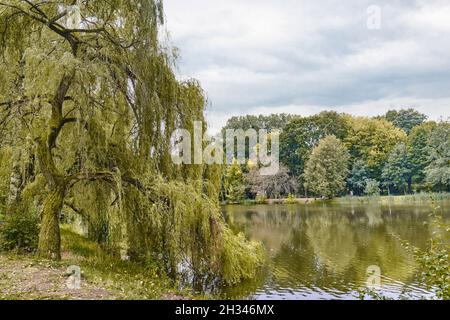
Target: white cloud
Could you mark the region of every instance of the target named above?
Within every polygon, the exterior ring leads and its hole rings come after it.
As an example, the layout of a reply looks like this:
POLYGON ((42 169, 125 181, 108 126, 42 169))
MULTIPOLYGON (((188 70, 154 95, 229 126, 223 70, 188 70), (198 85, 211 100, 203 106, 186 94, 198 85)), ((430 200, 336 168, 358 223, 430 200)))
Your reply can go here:
POLYGON ((402 17, 405 24, 409 25, 409 28, 416 29, 421 29, 427 32, 433 31, 434 32, 450 32, 450 4, 447 0, 443 1, 420 1, 416 10, 410 12, 402 17))
POLYGON ((340 111, 364 115, 380 114, 391 107, 412 106, 434 118, 441 116, 448 117, 450 112, 450 41, 446 41, 450 35, 450 5, 448 1, 434 0, 399 0, 394 2, 386 0, 371 1, 367 0, 340 1, 336 0, 283 0, 233 0, 223 1, 201 0, 165 0, 167 27, 171 32, 173 43, 181 49, 181 59, 179 63, 181 76, 191 76, 199 79, 213 104, 207 111, 213 132, 220 128, 230 116, 261 112, 266 113, 288 112, 307 115, 337 106, 340 111), (374 4, 382 8, 381 30, 371 31, 366 28, 367 7, 374 4))

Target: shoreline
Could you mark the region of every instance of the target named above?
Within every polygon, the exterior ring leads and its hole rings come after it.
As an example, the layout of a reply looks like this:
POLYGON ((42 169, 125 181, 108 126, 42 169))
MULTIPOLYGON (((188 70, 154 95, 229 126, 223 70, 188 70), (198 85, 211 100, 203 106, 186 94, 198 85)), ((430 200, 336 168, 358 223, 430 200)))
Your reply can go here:
POLYGON ((424 203, 430 203, 434 201, 450 201, 450 193, 446 192, 441 193, 425 193, 405 195, 391 195, 369 196, 350 196, 338 197, 331 199, 310 198, 280 199, 268 199, 264 201, 259 201, 250 199, 244 200, 238 203, 223 201, 219 204, 222 206, 245 206, 268 205, 299 205, 318 204, 325 203, 334 204, 359 203, 372 203, 377 202, 381 204, 404 203, 404 202, 415 203, 421 202, 424 203))

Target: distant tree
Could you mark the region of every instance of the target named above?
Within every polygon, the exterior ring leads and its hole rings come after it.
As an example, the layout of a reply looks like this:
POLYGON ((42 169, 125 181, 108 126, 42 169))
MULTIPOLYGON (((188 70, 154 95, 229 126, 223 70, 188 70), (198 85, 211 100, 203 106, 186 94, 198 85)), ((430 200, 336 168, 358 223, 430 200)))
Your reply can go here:
POLYGON ((372 119, 359 117, 359 118, 352 117, 348 120, 351 125, 349 133, 344 141, 350 152, 352 162, 359 160, 364 161, 369 173, 369 179, 380 180, 383 168, 391 152, 397 144, 405 142, 407 137, 404 131, 396 127, 391 123, 385 120, 372 119))
POLYGON ((429 146, 430 137, 433 131, 436 127, 436 122, 427 122, 423 124, 414 128, 410 133, 408 137, 407 143, 408 147, 408 157, 410 161, 411 171, 412 183, 417 184, 421 184, 425 183, 426 174, 425 170, 430 164, 431 150, 429 146))
POLYGON ((287 166, 294 175, 299 176, 303 174, 306 163, 312 151, 318 144, 321 139, 329 135, 333 135, 342 140, 346 136, 348 129, 347 121, 344 116, 335 112, 322 112, 320 114, 305 118, 295 119, 288 124, 281 133, 280 140, 280 161, 287 166))
POLYGON ((233 117, 228 120, 226 125, 222 130, 232 129, 236 130, 241 129, 245 131, 249 129, 254 129, 258 131, 261 129, 265 129, 269 131, 277 130, 281 130, 291 121, 296 118, 300 118, 300 116, 288 114, 273 114, 268 116, 260 115, 258 116, 254 115, 250 115, 233 117))
POLYGON ((411 109, 403 109, 398 111, 396 110, 392 110, 388 111, 384 117, 390 122, 394 124, 397 127, 404 130, 408 135, 413 128, 420 125, 426 121, 428 117, 426 115, 422 114, 415 110, 410 108, 411 109))
POLYGON ((380 187, 380 183, 378 181, 370 179, 366 181, 366 185, 365 187, 364 194, 368 196, 376 196, 380 195, 381 191, 380 187))
MULTIPOLYGON (((227 122, 226 126, 222 128, 222 137, 226 137, 227 130, 243 130, 245 134, 249 129, 255 130, 258 134, 261 129, 267 130, 269 134, 269 147, 270 143, 271 133, 282 131, 285 126, 292 120, 301 117, 296 115, 284 114, 273 114, 268 116, 260 115, 258 116, 254 115, 238 116, 230 118, 227 122)), ((250 147, 248 144, 248 138, 246 142, 245 159, 249 160, 250 154, 249 156, 250 147)), ((238 157, 237 150, 237 146, 235 146, 234 157, 238 157)), ((224 141, 224 148, 226 154, 227 152, 226 141, 224 141)), ((245 166, 241 166, 241 169, 245 172, 247 168, 245 166)), ((270 146, 268 151, 270 152, 270 146)))
POLYGON ((288 168, 284 166, 280 166, 278 173, 274 175, 262 176, 257 168, 252 168, 248 174, 246 178, 247 182, 249 185, 253 194, 265 196, 272 199, 281 197, 285 197, 291 194, 295 194, 298 189, 298 182, 296 178, 290 175, 288 168))
POLYGON ((227 200, 234 203, 239 202, 244 198, 245 191, 244 180, 244 176, 242 172, 241 167, 235 159, 232 164, 227 169, 226 174, 224 178, 224 183, 225 195, 227 200))
POLYGON ((353 191, 355 194, 360 195, 365 192, 364 191, 366 187, 367 181, 368 179, 369 181, 369 173, 365 163, 363 160, 357 160, 354 164, 349 176, 347 183, 348 183, 349 189, 353 191))
POLYGON ((390 154, 382 173, 383 185, 387 187, 389 192, 394 188, 399 191, 402 191, 406 193, 408 185, 410 185, 410 181, 411 173, 410 165, 408 157, 408 152, 407 148, 405 144, 401 143, 396 146, 390 154))
POLYGON ((319 144, 313 151, 306 165, 304 177, 306 186, 308 190, 317 195, 328 198, 332 198, 342 193, 345 189, 348 172, 349 153, 343 143, 334 136, 327 136, 319 142, 319 144))
POLYGON ((426 181, 442 191, 445 190, 450 190, 450 124, 448 121, 438 123, 435 130, 431 134, 429 142, 430 158, 430 163, 426 169, 426 181))

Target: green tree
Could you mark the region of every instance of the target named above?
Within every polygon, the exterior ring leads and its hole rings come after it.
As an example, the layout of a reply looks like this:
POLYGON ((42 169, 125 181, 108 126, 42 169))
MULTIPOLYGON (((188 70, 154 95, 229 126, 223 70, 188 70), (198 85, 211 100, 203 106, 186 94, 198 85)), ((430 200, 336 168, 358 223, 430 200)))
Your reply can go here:
MULTIPOLYGON (((235 282, 253 276, 259 261, 256 245, 234 235, 223 221, 217 199, 217 187, 220 168, 206 168, 202 165, 180 166, 173 164, 171 157, 172 134, 176 128, 181 127, 193 132, 194 122, 204 120, 206 100, 203 90, 196 80, 179 81, 173 71, 176 55, 167 44, 160 41, 164 14, 160 0, 25 1, 9 0, 0 2, 0 94, 1 148, 12 148, 13 155, 29 149, 38 162, 20 192, 35 201, 42 210, 38 246, 38 253, 42 258, 61 259, 59 219, 63 208, 80 214, 86 223, 94 219, 105 222, 107 244, 115 253, 124 250, 134 259, 160 256, 161 269, 175 278, 180 263, 188 261, 198 279, 208 275, 226 282, 235 282)), ((27 161, 19 160, 20 169, 28 168, 27 161)))
POLYGON ((396 146, 390 154, 385 166, 384 166, 382 175, 383 185, 387 187, 389 192, 394 188, 399 191, 407 192, 408 185, 410 185, 411 173, 410 165, 408 155, 408 151, 406 145, 401 143, 396 146))
POLYGON ((411 108, 410 109, 392 110, 388 111, 384 117, 387 120, 392 123, 397 127, 404 130, 408 135, 413 128, 422 124, 426 121, 428 117, 411 108))
POLYGON ((352 162, 359 160, 363 160, 369 172, 369 179, 380 180, 383 168, 391 152, 397 144, 405 142, 406 138, 406 133, 402 130, 397 128, 392 124, 385 120, 381 120, 365 118, 351 118, 347 121, 351 124, 349 133, 344 141, 351 155, 352 162))
POLYGON ((347 150, 343 143, 334 136, 327 136, 319 142, 319 144, 313 151, 306 165, 304 177, 308 190, 317 195, 328 198, 332 198, 342 193, 345 189, 348 170, 349 155, 347 150))
POLYGON ((224 180, 225 195, 227 200, 233 203, 237 203, 243 200, 245 192, 244 177, 240 166, 235 159, 232 164, 227 169, 224 180))
POLYGON ((305 118, 301 118, 295 119, 288 124, 283 130, 280 137, 280 161, 287 166, 292 173, 296 176, 302 175, 304 171, 306 163, 312 151, 318 144, 321 139, 329 135, 333 135, 340 139, 345 138, 348 130, 347 122, 344 116, 334 112, 322 112, 320 114, 305 118))
POLYGON ((357 160, 353 165, 353 167, 351 171, 347 182, 350 190, 352 190, 355 194, 360 195, 364 192, 365 188, 366 188, 367 180, 369 180, 369 173, 364 161, 362 160, 357 160))
POLYGON ((366 181, 366 185, 364 190, 364 194, 368 196, 379 196, 381 192, 380 185, 380 183, 379 182, 375 180, 370 179, 366 181))
POLYGON ((429 143, 430 157, 430 163, 426 169, 426 181, 442 191, 445 190, 450 190, 450 124, 448 121, 444 122, 444 121, 437 124, 430 137, 429 143))
MULTIPOLYGON (((227 130, 242 130, 245 132, 251 129, 255 130, 257 134, 261 130, 266 130, 269 134, 268 144, 269 146, 268 152, 270 152, 271 138, 271 133, 276 132, 281 132, 286 125, 294 119, 301 118, 298 116, 287 114, 273 114, 268 116, 262 115, 254 115, 238 116, 230 118, 227 122, 226 126, 222 128, 222 137, 226 137, 227 130)), ((250 148, 247 141, 246 142, 247 146, 245 152, 245 157, 248 162, 249 159, 249 154, 250 148)), ((235 146, 234 157, 238 157, 237 150, 237 146, 235 146)), ((244 172, 248 172, 246 166, 242 166, 241 168, 244 172)), ((226 147, 226 141, 224 141, 224 147, 225 153, 227 152, 226 147)))
POLYGON ((408 137, 408 158, 409 158, 411 167, 412 183, 419 184, 425 183, 426 173, 425 171, 430 163, 430 154, 431 150, 429 146, 430 138, 433 131, 436 127, 436 122, 427 122, 416 127, 411 131, 408 137))
POLYGON ((287 114, 273 114, 268 116, 260 115, 258 116, 254 115, 250 115, 233 117, 228 120, 226 126, 222 129, 225 130, 230 129, 237 130, 241 129, 245 131, 249 129, 254 129, 258 132, 261 128, 270 131, 276 130, 281 130, 290 122, 294 119, 301 117, 299 116, 287 114))

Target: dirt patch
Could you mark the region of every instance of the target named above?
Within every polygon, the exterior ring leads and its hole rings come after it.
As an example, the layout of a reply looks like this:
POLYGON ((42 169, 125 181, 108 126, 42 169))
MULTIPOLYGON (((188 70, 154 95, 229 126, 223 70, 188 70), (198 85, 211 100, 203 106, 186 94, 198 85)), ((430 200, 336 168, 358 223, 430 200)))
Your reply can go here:
POLYGON ((52 265, 51 263, 34 261, 25 257, 0 256, 0 299, 54 299, 87 300, 114 299, 113 293, 104 288, 101 288, 97 285, 83 279, 81 281, 79 289, 70 289, 67 283, 70 275, 67 271, 67 267, 52 265))

